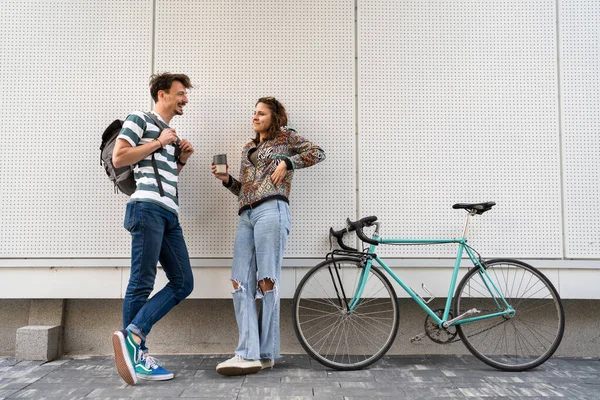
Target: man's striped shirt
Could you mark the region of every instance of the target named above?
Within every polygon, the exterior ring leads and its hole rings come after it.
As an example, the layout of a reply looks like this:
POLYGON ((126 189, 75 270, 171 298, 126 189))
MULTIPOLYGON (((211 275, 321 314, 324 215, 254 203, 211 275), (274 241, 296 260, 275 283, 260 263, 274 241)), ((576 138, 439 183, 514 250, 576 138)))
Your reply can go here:
MULTIPOLYGON (((168 144, 155 154, 155 158, 165 196, 161 198, 152 163, 152 155, 148 156, 137 163, 134 168, 134 176, 137 186, 136 190, 132 195, 130 201, 141 201, 154 203, 163 207, 176 214, 179 208, 177 194, 178 170, 174 154, 175 150, 174 144, 168 144)), ((124 139, 133 146, 142 145, 150 142, 155 138, 159 138, 159 129, 152 120, 143 112, 137 111, 128 115, 119 134, 117 139, 124 139)), ((169 127, 158 114, 154 112, 153 113, 162 124, 164 129, 169 127)))

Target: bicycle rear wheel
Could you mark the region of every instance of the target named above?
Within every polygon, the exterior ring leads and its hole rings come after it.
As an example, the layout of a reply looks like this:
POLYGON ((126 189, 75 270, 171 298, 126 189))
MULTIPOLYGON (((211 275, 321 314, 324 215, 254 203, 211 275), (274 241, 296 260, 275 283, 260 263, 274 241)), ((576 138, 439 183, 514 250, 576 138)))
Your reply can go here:
POLYGON ((339 370, 355 370, 369 366, 383 356, 394 342, 399 322, 399 309, 396 294, 388 279, 378 269, 371 267, 368 274, 365 287, 361 298, 353 311, 349 312, 348 307, 355 293, 364 269, 360 260, 352 258, 340 258, 323 262, 312 268, 302 279, 295 292, 292 309, 295 333, 302 346, 311 357, 327 367, 339 370))
POLYGON ((490 287, 491 282, 514 310, 514 316, 504 315, 457 325, 457 331, 468 350, 486 364, 502 370, 513 371, 521 371, 537 367, 551 357, 561 342, 564 330, 564 311, 559 295, 550 281, 537 269, 519 260, 507 259, 496 259, 483 263, 490 281, 485 280, 479 268, 473 268, 466 274, 457 287, 453 308, 456 316, 461 315, 468 310, 475 308, 481 312, 467 317, 476 317, 499 312, 505 309, 503 302, 490 287))

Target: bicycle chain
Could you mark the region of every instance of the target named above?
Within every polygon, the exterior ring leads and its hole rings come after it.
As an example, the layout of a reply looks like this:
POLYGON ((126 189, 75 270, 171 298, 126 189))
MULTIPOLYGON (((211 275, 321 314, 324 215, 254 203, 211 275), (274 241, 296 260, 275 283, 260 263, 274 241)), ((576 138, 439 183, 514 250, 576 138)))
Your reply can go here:
MULTIPOLYGON (((510 320, 502 320, 504 321, 500 321, 498 324, 494 325, 482 330, 481 331, 467 336, 469 338, 479 335, 492 329, 500 325, 509 321, 510 320)), ((453 341, 447 343, 454 343, 462 340, 460 338, 453 341)), ((492 311, 494 310, 489 310, 492 311)))

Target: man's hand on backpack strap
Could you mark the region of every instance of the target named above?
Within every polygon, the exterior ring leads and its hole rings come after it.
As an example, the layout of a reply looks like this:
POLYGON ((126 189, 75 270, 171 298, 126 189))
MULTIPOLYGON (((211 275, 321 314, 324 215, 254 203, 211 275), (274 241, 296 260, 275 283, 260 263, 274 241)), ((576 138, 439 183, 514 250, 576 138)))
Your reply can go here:
POLYGON ((176 142, 178 139, 175 129, 171 128, 167 128, 162 131, 158 139, 160 141, 163 146, 176 142))

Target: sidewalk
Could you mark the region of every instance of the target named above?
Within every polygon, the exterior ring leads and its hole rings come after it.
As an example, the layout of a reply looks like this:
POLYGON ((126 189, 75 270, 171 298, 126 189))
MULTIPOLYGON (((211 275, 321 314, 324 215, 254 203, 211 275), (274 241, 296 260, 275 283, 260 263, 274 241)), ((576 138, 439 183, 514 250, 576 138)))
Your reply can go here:
POLYGON ((26 398, 35 399, 55 398, 66 399, 158 399, 191 398, 256 399, 264 400, 277 399, 374 399, 381 398, 414 399, 452 398, 487 399, 600 399, 600 359, 553 358, 537 369, 522 373, 502 372, 487 366, 471 356, 393 356, 384 358, 367 370, 343 372, 326 369, 305 355, 286 355, 276 364, 274 369, 262 371, 257 374, 237 377, 222 377, 215 372, 215 365, 227 357, 210 355, 168 355, 158 357, 164 366, 175 373, 175 380, 163 382, 140 381, 135 387, 128 386, 120 379, 114 367, 112 355, 60 360, 44 364, 40 362, 17 362, 13 357, 0 357, 0 399, 26 398))

